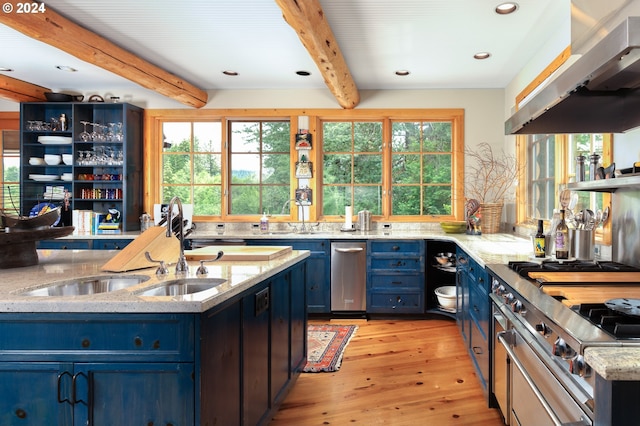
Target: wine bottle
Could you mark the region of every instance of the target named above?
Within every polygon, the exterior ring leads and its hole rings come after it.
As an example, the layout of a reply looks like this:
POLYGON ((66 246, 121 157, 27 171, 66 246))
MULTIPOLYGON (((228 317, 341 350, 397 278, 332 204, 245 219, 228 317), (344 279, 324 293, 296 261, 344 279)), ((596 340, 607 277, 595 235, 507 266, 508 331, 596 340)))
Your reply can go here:
POLYGON ((546 254, 546 241, 543 228, 543 220, 538 220, 538 227, 537 232, 534 237, 534 254, 536 258, 544 258, 546 254))
POLYGON ((565 219, 565 211, 563 208, 561 211, 561 219, 556 229, 555 238, 555 253, 557 259, 569 259, 569 247, 570 245, 568 228, 565 219))

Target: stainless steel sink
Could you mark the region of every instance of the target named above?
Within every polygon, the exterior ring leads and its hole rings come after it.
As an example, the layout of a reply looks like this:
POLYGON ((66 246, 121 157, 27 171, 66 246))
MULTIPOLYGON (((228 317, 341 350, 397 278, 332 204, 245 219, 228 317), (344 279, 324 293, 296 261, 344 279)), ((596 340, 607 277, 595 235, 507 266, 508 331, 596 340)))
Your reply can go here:
POLYGON ((107 275, 101 276, 86 277, 55 282, 45 287, 42 287, 20 293, 25 296, 77 296, 104 293, 119 290, 139 284, 149 280, 150 277, 146 275, 107 275))
POLYGON ((139 296, 180 296, 199 293, 212 289, 226 282, 226 279, 216 278, 185 278, 163 282, 150 288, 144 289, 134 293, 139 296))

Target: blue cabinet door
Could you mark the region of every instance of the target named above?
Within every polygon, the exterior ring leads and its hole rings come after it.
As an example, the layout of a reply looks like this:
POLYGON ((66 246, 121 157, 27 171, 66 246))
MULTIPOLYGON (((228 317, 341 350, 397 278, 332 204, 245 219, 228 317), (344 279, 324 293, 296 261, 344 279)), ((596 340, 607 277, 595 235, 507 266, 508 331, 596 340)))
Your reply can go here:
POLYGON ((71 396, 71 380, 72 374, 64 374, 70 367, 60 363, 2 362, 0 366, 0 425, 21 425, 30 426, 53 425, 73 425, 73 406, 70 401, 71 396))
POLYGON ((242 299, 243 308, 242 325, 242 369, 243 383, 242 390, 243 424, 256 425, 262 422, 270 407, 269 394, 269 351, 270 291, 271 280, 267 280, 261 285, 254 287, 251 293, 242 299))
POLYGON ((123 425, 127 424, 148 425, 194 425, 194 367, 192 363, 127 363, 99 364, 89 363, 74 365, 75 401, 74 425, 123 425))
POLYGON ((273 399, 278 399, 280 393, 285 387, 290 378, 290 369, 289 357, 290 349, 291 287, 290 273, 278 275, 271 280, 270 294, 271 306, 271 351, 270 356, 271 378, 271 394, 273 399))
POLYGON ((200 372, 199 376, 200 384, 196 386, 197 397, 196 402, 196 424, 208 425, 237 425, 241 424, 241 338, 242 303, 237 301, 229 305, 204 314, 202 319, 200 372))
POLYGON ((308 313, 331 313, 330 300, 330 247, 329 240, 320 239, 306 240, 274 239, 259 239, 257 240, 247 240, 247 245, 276 245, 291 246, 296 250, 310 250, 310 256, 307 260, 306 282, 307 302, 308 313))

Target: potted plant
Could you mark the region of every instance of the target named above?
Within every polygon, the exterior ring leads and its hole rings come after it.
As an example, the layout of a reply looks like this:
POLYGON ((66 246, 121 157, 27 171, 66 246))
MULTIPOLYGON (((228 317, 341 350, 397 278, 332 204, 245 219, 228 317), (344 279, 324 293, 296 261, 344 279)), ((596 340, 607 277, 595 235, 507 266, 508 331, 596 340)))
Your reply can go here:
POLYGON ((469 148, 465 150, 466 155, 465 178, 465 192, 467 196, 467 219, 473 215, 479 216, 478 211, 482 216, 482 230, 486 233, 494 233, 499 231, 505 197, 512 195, 510 191, 518 179, 521 169, 518 165, 515 157, 504 152, 496 153, 490 144, 482 142, 473 149, 469 148))

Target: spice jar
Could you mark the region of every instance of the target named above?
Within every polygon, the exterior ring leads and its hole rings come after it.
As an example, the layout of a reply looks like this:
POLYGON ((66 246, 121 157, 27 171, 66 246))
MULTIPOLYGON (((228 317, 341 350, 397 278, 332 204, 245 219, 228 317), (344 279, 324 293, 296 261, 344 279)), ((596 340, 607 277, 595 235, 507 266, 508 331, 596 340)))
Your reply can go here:
POLYGON ((576 180, 577 182, 581 182, 585 180, 585 156, 583 155, 578 155, 576 158, 576 165, 575 172, 576 180))

